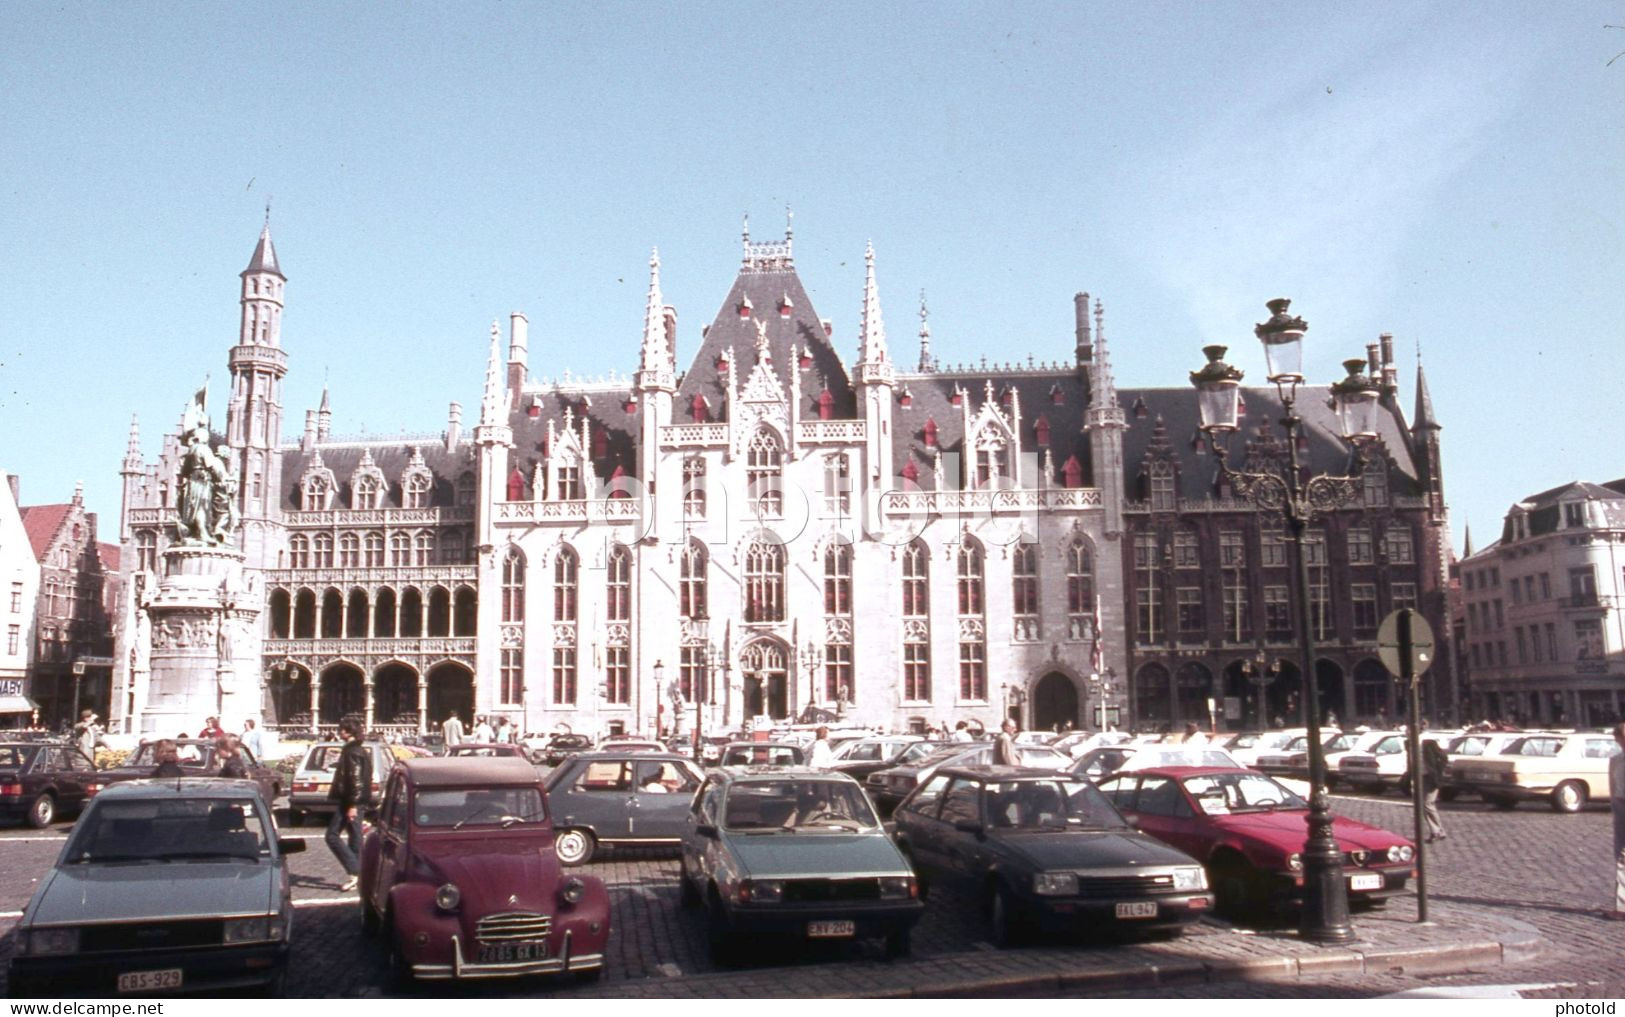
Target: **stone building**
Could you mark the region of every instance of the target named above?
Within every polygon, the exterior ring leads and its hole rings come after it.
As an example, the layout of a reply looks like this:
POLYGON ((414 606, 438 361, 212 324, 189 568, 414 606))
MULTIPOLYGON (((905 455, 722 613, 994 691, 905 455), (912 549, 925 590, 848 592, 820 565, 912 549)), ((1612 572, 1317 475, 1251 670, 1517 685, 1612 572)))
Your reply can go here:
POLYGON ((35 645, 29 694, 37 706, 39 723, 55 729, 75 721, 81 708, 91 708, 104 718, 109 714, 114 635, 106 606, 108 576, 97 537, 97 515, 85 509, 81 488, 76 486, 71 502, 21 507, 20 515, 38 565, 39 581, 35 613, 35 645))
POLYGON ((1618 608, 1625 603, 1625 479, 1602 485, 1577 481, 1530 496, 1509 508, 1499 539, 1461 559, 1461 626, 1474 715, 1528 724, 1599 727, 1625 717, 1625 623, 1618 608))
MULTIPOLYGON (((284 277, 266 229, 242 278, 240 339, 228 357, 233 381, 221 447, 238 497, 245 594, 262 608, 252 641, 253 675, 230 669, 236 703, 257 703, 268 724, 308 728, 356 712, 383 730, 416 731, 457 712, 510 716, 524 730, 639 731, 737 728, 742 722, 826 716, 902 730, 1013 713, 1030 726, 1182 718, 1188 702, 1144 675, 1181 674, 1175 662, 1199 648, 1188 629, 1135 646, 1135 535, 1162 532, 1216 561, 1234 526, 1258 533, 1255 517, 1225 500, 1189 442, 1195 391, 1116 389, 1101 307, 1079 294, 1067 360, 943 367, 933 358, 924 307, 911 369, 897 362, 884 324, 872 249, 855 334, 842 338, 815 310, 794 266, 792 233, 765 243, 744 235, 738 272, 713 318, 690 340, 661 294, 659 256, 652 258, 642 334, 623 339, 636 369, 600 380, 532 378, 527 318, 512 314, 506 338, 492 325, 484 392, 470 428, 453 402, 443 433, 412 438, 347 438, 334 432, 327 393, 296 440, 280 440, 284 277), (1160 478, 1165 465, 1179 478, 1169 503, 1160 478), (850 369, 836 346, 857 346, 850 369)), ((1411 521, 1410 558, 1332 576, 1331 582, 1413 583, 1416 603, 1427 606, 1443 507, 1432 418, 1406 427, 1389 390, 1388 478, 1363 518, 1411 521)), ((133 426, 124 472, 126 555, 149 588, 164 567, 183 443, 170 435, 155 463, 144 461, 133 426)), ((1263 633, 1269 562, 1258 559, 1252 626, 1227 639, 1216 581, 1202 629, 1211 694, 1226 695, 1218 676, 1263 633)), ((140 728, 148 662, 138 644, 119 656, 130 726, 140 728)), ((125 599, 132 644, 142 643, 139 593, 125 599)), ((1316 430, 1314 465, 1347 465, 1316 430)), ((1168 602, 1184 588, 1175 569, 1168 602)))
POLYGON ((0 726, 28 726, 34 719, 35 703, 30 697, 29 675, 35 644, 35 615, 38 605, 40 566, 22 519, 18 505, 19 483, 15 474, 0 474, 0 557, 0 596, 4 597, 4 611, 0 621, 0 694, 0 726))

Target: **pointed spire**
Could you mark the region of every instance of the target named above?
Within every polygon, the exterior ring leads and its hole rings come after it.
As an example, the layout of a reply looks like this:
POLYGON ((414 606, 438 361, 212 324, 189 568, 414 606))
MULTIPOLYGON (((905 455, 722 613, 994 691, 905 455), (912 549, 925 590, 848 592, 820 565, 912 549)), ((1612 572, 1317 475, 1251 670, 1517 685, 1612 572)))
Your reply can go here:
POLYGON ((1093 365, 1090 375, 1090 407, 1088 417, 1091 426, 1124 425, 1125 417, 1122 409, 1118 404, 1118 397, 1112 372, 1104 321, 1103 303, 1097 299, 1094 307, 1093 365))
POLYGON ((1413 432, 1424 430, 1442 430, 1436 420, 1429 390, 1426 382, 1424 370, 1419 358, 1416 373, 1416 400, 1414 417, 1412 427, 1413 432))
POLYGON ((935 365, 930 346, 931 335, 928 321, 929 313, 927 306, 925 292, 922 288, 920 295, 920 308, 919 312, 920 324, 919 336, 920 342, 920 352, 918 370, 923 373, 934 371, 935 365))
POLYGON ((674 366, 666 333, 666 313, 664 300, 661 291, 659 274, 660 262, 657 248, 654 248, 650 260, 650 281, 646 305, 645 322, 641 348, 639 376, 636 380, 640 386, 670 388, 674 386, 674 366))
POLYGON ((894 377, 894 370, 890 362, 874 269, 874 253, 872 243, 867 243, 865 252, 866 276, 861 325, 859 357, 857 365, 857 379, 859 383, 891 383, 894 377))
POLYGON ((143 463, 140 447, 140 442, 138 416, 133 414, 129 431, 126 454, 124 461, 125 468, 135 467, 138 471, 143 463))
POLYGON ((1474 554, 1470 527, 1470 523, 1464 526, 1464 545, 1462 558, 1469 558, 1474 554))
POLYGON ((322 413, 331 413, 329 390, 328 385, 324 382, 319 410, 322 413))
POLYGON ((258 243, 248 266, 240 275, 258 274, 262 273, 275 275, 285 280, 285 276, 280 269, 269 230, 269 207, 267 206, 266 220, 261 232, 258 243))
POLYGON ((497 321, 493 320, 490 332, 490 349, 487 372, 482 400, 482 407, 480 425, 485 426, 503 425, 502 412, 502 374, 500 368, 500 330, 497 321))

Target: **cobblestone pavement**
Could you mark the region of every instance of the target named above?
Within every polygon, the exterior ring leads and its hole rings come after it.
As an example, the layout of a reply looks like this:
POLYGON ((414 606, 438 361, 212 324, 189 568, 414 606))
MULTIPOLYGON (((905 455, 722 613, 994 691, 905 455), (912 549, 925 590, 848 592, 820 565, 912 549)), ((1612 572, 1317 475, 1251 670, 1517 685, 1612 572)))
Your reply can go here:
MULTIPOLYGON (((971 902, 946 891, 933 894, 915 934, 912 960, 887 963, 873 944, 763 945, 742 969, 717 972, 708 959, 700 916, 678 908, 676 857, 656 852, 611 852, 584 870, 604 878, 611 888, 614 932, 604 981, 587 987, 555 982, 499 983, 458 988, 469 995, 756 996, 963 994, 1210 996, 1362 996, 1426 987, 1492 982, 1538 985, 1531 993, 1564 996, 1625 995, 1625 928, 1601 919, 1599 910, 1610 898, 1609 815, 1598 810, 1564 817, 1532 804, 1504 813, 1467 801, 1446 807, 1447 837, 1430 870, 1431 929, 1417 928, 1413 900, 1394 900, 1385 910, 1355 916, 1365 963, 1354 973, 1314 973, 1347 965, 1348 951, 1325 951, 1299 943, 1289 928, 1239 929, 1208 919, 1180 938, 1122 945, 1072 942, 1001 952, 988 945, 983 920, 971 902), (1429 976, 1426 945, 1497 940, 1494 931, 1521 930, 1500 937, 1525 944, 1517 951, 1486 951, 1467 975, 1429 976), (1540 938, 1547 944, 1538 960, 1530 959, 1540 938)), ((338 893, 342 873, 314 828, 284 831, 308 839, 309 851, 292 857, 297 914, 290 994, 301 996, 390 995, 415 991, 391 983, 379 946, 362 936, 356 899, 338 893)), ((0 828, 0 959, 10 955, 15 918, 60 848, 67 827, 44 832, 0 828)), ((1402 800, 1337 796, 1337 812, 1404 832, 1411 815, 1402 800)))

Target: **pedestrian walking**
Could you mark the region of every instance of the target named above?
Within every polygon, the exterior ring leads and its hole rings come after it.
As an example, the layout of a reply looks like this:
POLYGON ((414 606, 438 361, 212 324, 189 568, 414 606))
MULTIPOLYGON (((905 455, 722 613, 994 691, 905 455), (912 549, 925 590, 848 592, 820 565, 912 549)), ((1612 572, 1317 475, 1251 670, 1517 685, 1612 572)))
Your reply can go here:
POLYGON ((358 856, 362 839, 362 809, 371 803, 372 763, 370 754, 362 744, 361 724, 351 718, 340 722, 339 732, 345 744, 334 770, 332 783, 327 796, 336 806, 326 834, 326 842, 349 876, 340 888, 345 892, 353 890, 358 883, 359 863, 358 856))
POLYGON ((817 769, 828 769, 834 764, 834 754, 829 739, 829 730, 827 726, 819 726, 815 733, 815 739, 811 746, 807 765, 817 769))
POLYGON ((1613 855, 1615 870, 1615 892, 1614 909, 1606 914, 1610 920, 1625 920, 1625 721, 1614 726, 1613 735, 1621 750, 1609 760, 1610 789, 1613 829, 1613 855))
POLYGON ((86 709, 82 711, 80 720, 73 731, 78 751, 93 763, 95 759, 95 751, 98 746, 107 747, 103 735, 103 730, 97 722, 99 718, 93 710, 86 709))
POLYGON ((239 751, 239 741, 235 736, 223 735, 216 742, 217 754, 222 764, 218 775, 223 778, 246 779, 248 775, 245 763, 239 751))
POLYGON ((457 713, 452 711, 442 725, 442 731, 444 743, 448 749, 460 744, 465 740, 464 727, 457 713))
POLYGON ((1422 757, 1421 776, 1423 792, 1423 812, 1427 830, 1425 841, 1429 843, 1446 838, 1438 803, 1440 787, 1444 779, 1448 758, 1441 746, 1435 741, 1427 740, 1422 742, 1422 757))
POLYGON ((492 744, 494 733, 485 715, 478 715, 472 734, 472 741, 477 744, 492 744))
POLYGON ((1194 721, 1190 721, 1186 725, 1182 744, 1194 747, 1204 745, 1208 742, 1208 737, 1200 729, 1199 725, 1194 721))
POLYGON ((968 723, 964 720, 961 720, 956 723, 955 728, 949 740, 956 743, 971 742, 973 738, 970 732, 968 723))
POLYGON ((1012 718, 1006 718, 1001 725, 1001 731, 995 740, 992 756, 992 763, 996 765, 1019 765, 1019 760, 1015 744, 1015 738, 1018 728, 1016 721, 1012 718))
POLYGON ((244 747, 255 762, 265 759, 265 754, 262 750, 263 743, 263 735, 251 715, 249 720, 242 721, 242 735, 237 737, 237 743, 244 747))
POLYGON ((208 740, 217 739, 227 733, 221 727, 217 717, 208 717, 203 729, 199 733, 198 738, 208 740))

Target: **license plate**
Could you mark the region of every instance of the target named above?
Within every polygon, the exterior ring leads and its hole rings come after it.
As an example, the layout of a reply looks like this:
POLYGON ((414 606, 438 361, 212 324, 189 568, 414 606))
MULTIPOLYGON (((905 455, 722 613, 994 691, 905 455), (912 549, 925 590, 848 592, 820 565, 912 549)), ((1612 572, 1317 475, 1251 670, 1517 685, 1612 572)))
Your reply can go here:
POLYGON ((1384 884, 1384 878, 1381 874, 1371 873, 1363 873, 1350 876, 1350 889, 1356 891, 1380 890, 1384 884))
POLYGON ((818 921, 809 922, 807 928, 807 934, 809 938, 850 938, 855 936, 855 922, 848 920, 818 921))
POLYGON ((478 945, 477 958, 479 963, 514 963, 545 959, 546 955, 546 940, 532 940, 490 944, 482 944, 478 945))
POLYGON ((1116 903, 1115 912, 1117 918, 1124 919, 1153 918, 1157 915, 1158 907, 1155 901, 1133 902, 1116 903))
POLYGON ((119 974, 117 980, 117 990, 122 993, 127 992, 139 992, 158 991, 179 988, 183 983, 183 969, 162 969, 150 971, 128 972, 119 974))

